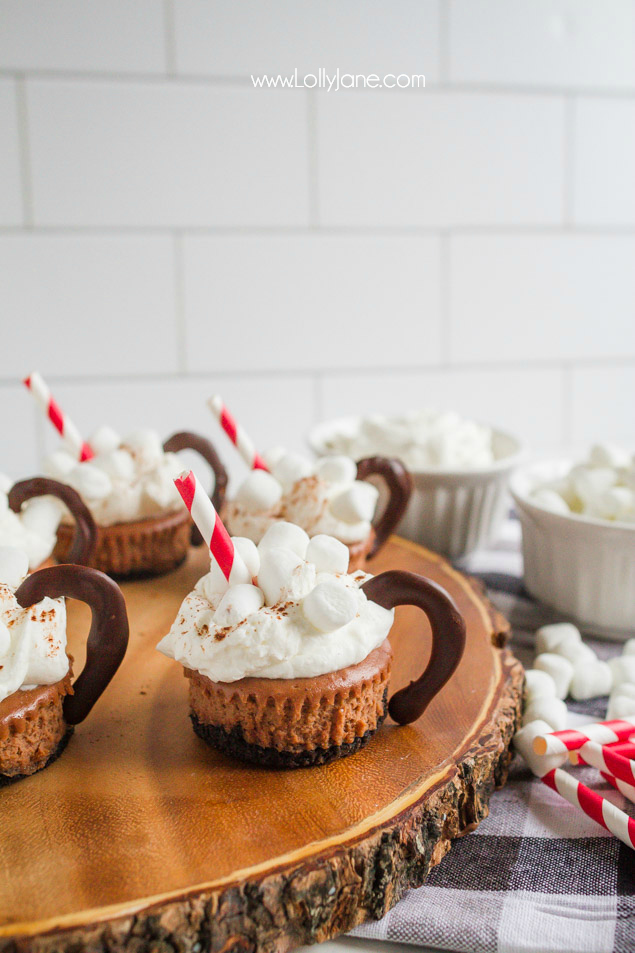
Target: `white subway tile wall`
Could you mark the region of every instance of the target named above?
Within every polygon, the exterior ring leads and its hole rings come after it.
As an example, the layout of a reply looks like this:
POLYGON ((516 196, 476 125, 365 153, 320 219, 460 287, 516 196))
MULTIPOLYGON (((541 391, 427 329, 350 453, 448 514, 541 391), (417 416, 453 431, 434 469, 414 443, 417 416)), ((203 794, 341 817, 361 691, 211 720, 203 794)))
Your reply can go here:
POLYGON ((218 390, 261 447, 281 442, 301 449, 307 429, 320 419, 367 409, 396 411, 423 404, 454 408, 517 433, 535 453, 565 453, 602 437, 633 443, 635 389, 635 0, 538 0, 526 5, 499 0, 279 0, 90 0, 0 0, 0 304, 4 344, 0 356, 0 392, 9 408, 0 442, 0 468, 18 477, 33 472, 56 440, 17 381, 36 366, 49 380, 58 399, 86 434, 104 420, 123 430, 150 424, 166 435, 177 428, 199 429, 217 438, 234 476, 242 465, 205 408, 205 397, 218 390), (255 89, 251 76, 294 72, 300 74, 426 74, 426 89, 255 89))

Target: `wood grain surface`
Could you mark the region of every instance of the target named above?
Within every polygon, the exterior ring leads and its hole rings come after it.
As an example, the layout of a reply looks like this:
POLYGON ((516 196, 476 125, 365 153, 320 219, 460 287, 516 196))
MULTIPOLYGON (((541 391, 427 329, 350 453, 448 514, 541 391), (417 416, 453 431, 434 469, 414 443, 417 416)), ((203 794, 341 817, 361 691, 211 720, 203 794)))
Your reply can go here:
MULTIPOLYGON (((447 588, 467 621, 467 649, 458 670, 418 722, 404 728, 387 723, 366 748, 355 755, 323 767, 280 772, 243 765, 213 751, 194 735, 188 718, 187 685, 180 666, 153 649, 174 618, 181 601, 208 567, 203 550, 191 550, 186 563, 167 577, 123 585, 131 626, 130 645, 122 667, 86 722, 78 726, 63 756, 41 773, 0 791, 0 950, 91 950, 275 951, 335 935, 368 918, 382 915, 411 885, 420 884, 450 846, 451 839, 473 828, 486 813, 490 792, 506 778, 511 738, 518 718, 523 677, 519 663, 503 648, 508 626, 473 585, 438 556, 394 537, 372 563, 371 572, 397 567, 425 574, 447 588)), ((428 659, 430 634, 426 618, 414 608, 398 608, 391 637, 395 658, 391 687, 395 690, 419 675, 428 659)), ((89 613, 81 604, 69 603, 69 648, 79 672, 89 613)))

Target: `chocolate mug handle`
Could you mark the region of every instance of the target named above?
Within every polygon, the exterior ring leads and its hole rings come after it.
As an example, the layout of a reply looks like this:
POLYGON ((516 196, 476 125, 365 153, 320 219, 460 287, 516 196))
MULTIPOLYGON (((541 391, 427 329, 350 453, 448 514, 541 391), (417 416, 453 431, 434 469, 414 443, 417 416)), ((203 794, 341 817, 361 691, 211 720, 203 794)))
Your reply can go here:
POLYGON ((70 549, 65 562, 76 564, 87 565, 93 555, 97 541, 97 528, 92 514, 78 493, 68 485, 46 477, 36 477, 17 482, 11 489, 8 496, 9 507, 16 513, 20 513, 22 506, 27 500, 37 497, 51 495, 61 500, 68 508, 75 521, 75 531, 70 549))
MULTIPOLYGON (((225 498, 228 480, 227 472, 210 440, 193 432, 183 431, 174 434, 163 443, 164 452, 178 452, 185 449, 193 450, 203 457, 213 470, 215 477, 215 486, 211 498, 215 508, 219 513, 225 498)), ((202 545, 203 539, 197 527, 193 523, 191 534, 191 544, 197 546, 202 545)))
POLYGON ((400 725, 408 724, 419 718, 456 669, 463 655, 466 639, 465 621, 451 597, 442 587, 420 575, 405 571, 394 570, 381 573, 364 583, 361 588, 369 599, 387 609, 402 605, 412 605, 422 609, 428 617, 432 632, 432 650, 428 665, 420 677, 395 693, 390 699, 388 709, 390 716, 400 725))
POLYGON ((34 605, 47 596, 51 598, 67 597, 84 601, 92 610, 92 619, 87 641, 87 656, 85 666, 73 685, 73 694, 65 696, 63 704, 64 719, 71 726, 84 720, 115 674, 125 654, 128 642, 129 628, 124 598, 117 584, 103 573, 92 568, 70 564, 65 564, 39 570, 28 576, 14 594, 18 602, 24 609, 34 605))
POLYGON ((373 525, 375 532, 375 539, 372 547, 368 554, 368 558, 375 556, 399 523, 407 507, 413 487, 413 482, 410 474, 398 459, 379 456, 363 458, 357 465, 357 480, 365 480, 372 475, 377 475, 383 478, 389 491, 389 499, 382 516, 373 525))

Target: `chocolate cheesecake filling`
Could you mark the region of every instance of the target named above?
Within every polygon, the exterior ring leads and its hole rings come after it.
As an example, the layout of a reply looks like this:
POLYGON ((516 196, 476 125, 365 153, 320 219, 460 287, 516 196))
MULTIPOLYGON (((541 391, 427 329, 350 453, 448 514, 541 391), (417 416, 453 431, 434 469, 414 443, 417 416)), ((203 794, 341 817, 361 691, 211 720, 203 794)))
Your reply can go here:
POLYGON ((43 768, 62 751, 70 731, 63 714, 63 701, 65 696, 73 693, 71 682, 72 672, 70 668, 64 678, 52 684, 14 692, 0 703, 0 784, 35 773, 43 768))

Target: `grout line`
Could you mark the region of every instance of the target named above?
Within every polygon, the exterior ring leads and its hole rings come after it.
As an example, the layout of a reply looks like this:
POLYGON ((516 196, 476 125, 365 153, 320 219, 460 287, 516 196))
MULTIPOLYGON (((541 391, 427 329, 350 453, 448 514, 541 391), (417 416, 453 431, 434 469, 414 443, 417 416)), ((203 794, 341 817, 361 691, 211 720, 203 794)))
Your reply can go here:
MULTIPOLYGON (((386 366, 382 365, 367 367, 352 366, 344 368, 321 367, 249 369, 229 370, 210 368, 204 371, 188 371, 185 375, 179 371, 115 375, 111 374, 91 374, 83 376, 50 374, 46 379, 59 385, 114 384, 134 383, 145 384, 160 382, 207 381, 211 373, 224 380, 285 378, 292 379, 318 377, 322 386, 325 377, 339 378, 351 375, 370 376, 482 371, 490 373, 512 371, 562 370, 563 362, 561 358, 552 360, 484 362, 446 363, 423 365, 386 366)), ((635 355, 580 359, 573 360, 566 366, 575 369, 635 367, 635 355)), ((14 387, 18 381, 16 377, 0 378, 0 387, 14 387)))
POLYGON ((439 81, 433 84, 434 88, 444 88, 450 81, 450 4, 445 0, 437 0, 439 17, 438 22, 439 66, 439 81))
MULTIPOLYGON (((486 94, 500 94, 506 96, 526 96, 549 97, 571 94, 606 99, 635 99, 635 87, 623 89, 616 87, 607 88, 557 85, 534 86, 527 84, 499 84, 495 82, 439 81, 430 80, 424 89, 419 88, 393 89, 361 88, 354 90, 343 90, 342 95, 360 94, 415 95, 426 93, 433 95, 438 92, 486 94)), ((163 72, 119 72, 104 70, 61 70, 29 68, 23 71, 3 67, 0 71, 0 77, 14 77, 25 74, 30 77, 55 81, 76 80, 90 82, 112 81, 132 83, 136 82, 165 83, 170 77, 163 72)), ((247 75, 214 75, 182 71, 172 77, 184 84, 195 84, 213 86, 237 86, 253 88, 251 77, 247 75)), ((167 4, 171 0, 163 0, 167 4)), ((166 50, 168 41, 166 37, 166 50)))
POLYGON ((176 231, 173 235, 174 285, 175 326, 176 334, 176 344, 177 364, 181 376, 186 376, 187 372, 187 329, 185 311, 184 259, 183 252, 183 236, 176 231))
MULTIPOLYGON (((172 235, 176 227, 181 235, 223 236, 300 236, 319 235, 323 237, 341 236, 374 237, 437 237, 441 229, 447 235, 499 236, 504 237, 525 236, 568 235, 574 231, 580 234, 602 237, 635 237, 635 225, 577 224, 571 227, 560 222, 549 225, 498 224, 488 225, 456 225, 448 226, 438 223, 434 225, 375 226, 283 225, 260 226, 240 225, 204 226, 168 225, 38 225, 28 229, 43 235, 119 236, 124 237, 134 235, 172 235)), ((18 235, 24 232, 24 226, 0 226, 0 235, 18 235)))
POLYGON ((562 390, 561 400, 562 412, 562 442, 563 446, 569 446, 572 435, 573 415, 572 374, 573 367, 567 363, 562 366, 562 380, 561 384, 562 390))
POLYGON ((318 122, 317 111, 318 107, 316 91, 310 89, 307 93, 307 142, 308 158, 309 224, 312 230, 319 228, 319 212, 320 206, 318 164, 318 122))
POLYGON ((164 38, 164 46, 166 69, 167 77, 176 77, 176 40, 175 17, 174 0, 163 0, 164 38))
POLYGON ((564 101, 564 152, 563 175, 563 219, 565 226, 570 230, 573 226, 574 221, 575 173, 575 129, 577 101, 575 96, 567 95, 564 101))
POLYGON ((444 364, 450 364, 452 348, 451 321, 451 253, 450 236, 446 231, 439 235, 439 268, 440 290, 440 351, 441 359, 444 364))
POLYGON ((32 230, 34 223, 34 213, 30 153, 30 145, 28 123, 28 113, 27 96, 25 80, 23 76, 17 76, 15 83, 16 107, 18 134, 18 142, 21 188, 22 207, 24 224, 27 229, 32 230))

